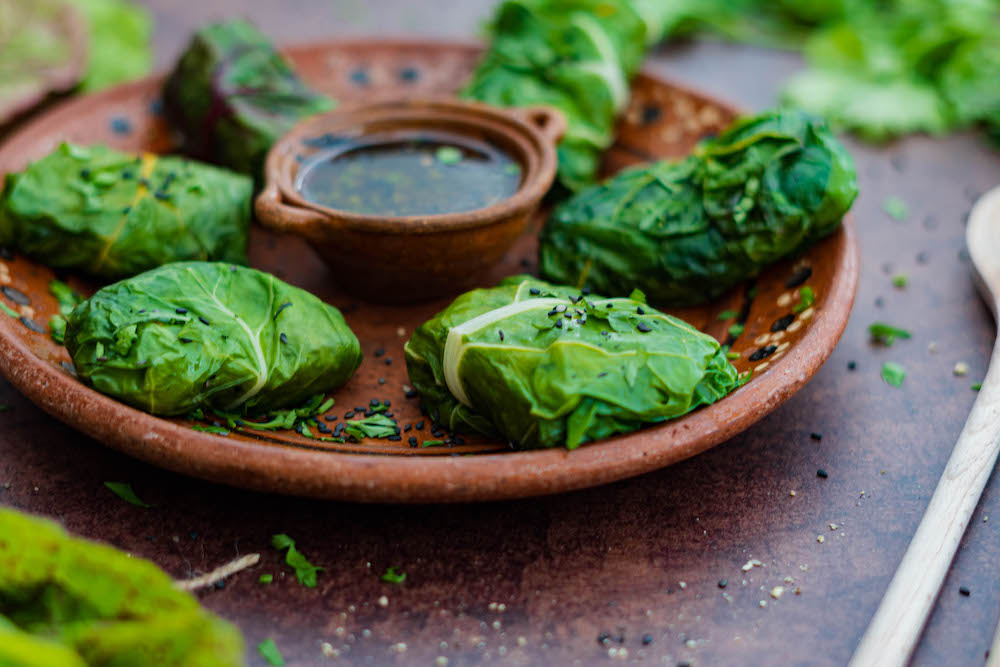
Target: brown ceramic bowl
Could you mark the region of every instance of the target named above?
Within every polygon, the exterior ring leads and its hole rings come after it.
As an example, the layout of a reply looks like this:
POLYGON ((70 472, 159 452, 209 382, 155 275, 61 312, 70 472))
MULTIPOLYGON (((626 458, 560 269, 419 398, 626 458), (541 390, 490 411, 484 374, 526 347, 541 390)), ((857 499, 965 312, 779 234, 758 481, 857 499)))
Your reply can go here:
POLYGON ((305 237, 330 266, 336 281, 351 292, 379 302, 402 303, 455 294, 480 283, 485 273, 497 264, 521 234, 553 182, 557 166, 556 145, 567 125, 560 111, 544 107, 525 109, 501 109, 478 103, 444 99, 413 99, 348 105, 303 121, 271 147, 266 164, 266 185, 254 204, 258 220, 267 227, 305 237), (322 138, 332 136, 363 140, 365 136, 410 132, 443 132, 487 143, 504 151, 521 165, 521 185, 513 195, 491 206, 469 211, 436 215, 391 217, 367 215, 326 207, 304 198, 295 186, 297 174, 312 156, 328 148, 322 138))

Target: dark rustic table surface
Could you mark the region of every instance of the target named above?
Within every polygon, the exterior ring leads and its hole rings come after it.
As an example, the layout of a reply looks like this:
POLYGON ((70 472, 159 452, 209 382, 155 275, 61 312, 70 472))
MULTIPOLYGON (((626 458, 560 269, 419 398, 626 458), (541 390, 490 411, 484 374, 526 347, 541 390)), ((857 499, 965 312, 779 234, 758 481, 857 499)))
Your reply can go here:
MULTIPOLYGON (((1000 153, 972 133, 937 139, 915 137, 877 148, 852 142, 862 193, 854 209, 863 253, 861 283, 850 324, 831 359, 802 392, 746 433, 691 460, 640 478, 562 496, 504 503, 458 506, 363 506, 268 496, 204 483, 162 471, 117 454, 52 419, 0 382, 0 401, 12 408, 0 414, 0 502, 61 520, 70 530, 151 559, 178 578, 200 574, 243 553, 261 552, 261 565, 199 595, 203 603, 244 630, 251 664, 262 663, 255 644, 271 636, 291 664, 321 664, 329 660, 357 664, 603 664, 611 658, 659 664, 844 665, 851 655, 918 523, 974 399, 972 387, 985 373, 995 327, 974 289, 963 239, 967 214, 975 197, 1000 181, 1000 153), (325 567, 316 589, 302 588, 286 570, 268 538, 279 531, 292 535, 310 560, 325 567), (867 325, 879 319, 913 330, 913 339, 878 349, 868 342, 867 325), (155 508, 146 510, 124 503, 102 486, 107 480, 127 480, 155 508), (880 380, 880 365, 891 359, 907 368, 906 382, 898 390, 880 380), (896 222, 882 208, 893 195, 908 203, 908 216, 896 222), (402 586, 379 581, 388 565, 408 574, 402 586), (896 272, 910 276, 905 289, 892 287, 896 272), (956 362, 968 363, 968 376, 953 375, 956 362), (258 584, 260 573, 274 573, 274 584, 258 584)), ((469 39, 489 12, 491 0, 326 0, 178 2, 155 0, 157 66, 168 67, 193 28, 207 20, 236 15, 251 16, 281 43, 352 35, 411 35, 469 39)), ((971 523, 916 654, 915 664, 982 664, 1000 613, 1000 535, 1000 489, 993 479, 971 523)), ((647 68, 758 110, 772 104, 782 79, 802 65, 796 55, 699 41, 655 51, 647 68)))

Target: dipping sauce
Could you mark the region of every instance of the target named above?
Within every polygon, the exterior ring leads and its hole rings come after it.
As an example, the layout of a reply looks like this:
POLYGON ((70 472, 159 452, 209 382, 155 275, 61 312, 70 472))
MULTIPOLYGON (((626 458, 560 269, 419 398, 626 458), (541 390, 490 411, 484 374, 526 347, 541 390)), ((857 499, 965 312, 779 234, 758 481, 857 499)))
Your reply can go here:
POLYGON ((500 149, 485 142, 455 134, 423 131, 411 131, 344 139, 332 147, 311 156, 299 167, 294 188, 307 200, 333 209, 373 216, 426 216, 470 211, 491 206, 513 195, 520 188, 521 168, 517 161, 500 149))

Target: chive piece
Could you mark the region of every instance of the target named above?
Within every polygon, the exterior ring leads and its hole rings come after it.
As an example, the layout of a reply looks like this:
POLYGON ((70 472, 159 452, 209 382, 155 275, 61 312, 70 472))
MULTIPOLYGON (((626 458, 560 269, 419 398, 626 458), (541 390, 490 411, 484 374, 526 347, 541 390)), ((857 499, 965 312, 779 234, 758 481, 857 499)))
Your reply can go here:
POLYGON ((980 383, 975 383, 971 385, 971 389, 975 391, 980 391, 982 386, 982 385, 981 381, 980 383))
POLYGON ((0 302, 0 310, 11 317, 18 319, 20 318, 20 314, 16 311, 12 309, 4 303, 0 302))
POLYGON ((147 509, 152 508, 153 506, 141 500, 133 490, 130 483, 124 482, 109 482, 107 481, 103 483, 107 488, 124 501, 136 506, 147 509))
POLYGON ((800 289, 800 302, 793 308, 793 312, 797 314, 802 312, 812 306, 815 300, 815 294, 812 288, 808 286, 805 286, 800 289))
POLYGON ((381 577, 381 580, 388 583, 398 584, 402 584, 405 580, 407 576, 405 572, 398 572, 396 567, 390 566, 381 577))
POLYGON ((268 638, 257 645, 258 651, 267 662, 274 667, 281 667, 286 664, 284 659, 273 639, 268 638))
POLYGON ((717 319, 721 321, 730 319, 734 318, 739 314, 734 310, 728 309, 723 311, 718 314, 717 319))
POLYGON ((894 362, 887 362, 882 365, 881 375, 882 379, 887 383, 897 388, 901 386, 905 378, 905 370, 903 366, 894 362))
POLYGON ((899 289, 905 288, 908 283, 908 276, 905 274, 897 274, 891 277, 891 281, 893 286, 899 289))
POLYGON ((881 322, 873 322, 868 328, 872 343, 882 344, 886 346, 891 346, 897 338, 904 339, 909 339, 912 337, 909 331, 881 322))
POLYGON ((444 440, 424 440, 420 446, 421 448, 428 447, 440 446, 444 444, 444 440))
POLYGON ((295 572, 297 580, 303 585, 310 588, 315 588, 317 583, 317 574, 325 569, 311 564, 302 553, 296 549, 295 542, 286 534, 274 534, 271 540, 272 546, 279 551, 287 550, 285 561, 295 572))
POLYGON ((742 324, 737 323, 730 326, 728 330, 728 334, 734 338, 736 338, 743 334, 745 326, 742 324))
POLYGON ((260 583, 268 584, 272 583, 273 579, 273 574, 262 574, 259 578, 260 583))

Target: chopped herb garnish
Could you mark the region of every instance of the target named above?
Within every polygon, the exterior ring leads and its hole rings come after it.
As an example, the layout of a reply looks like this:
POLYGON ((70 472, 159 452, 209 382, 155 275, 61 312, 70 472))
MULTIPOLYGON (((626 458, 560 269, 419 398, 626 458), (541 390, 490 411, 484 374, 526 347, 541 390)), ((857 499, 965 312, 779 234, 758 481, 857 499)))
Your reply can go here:
POLYGON ((726 353, 727 359, 731 360, 735 360, 740 358, 740 353, 732 352, 734 351, 730 351, 726 353))
POLYGON ((908 283, 908 276, 905 274, 897 274, 891 277, 892 285, 897 288, 901 289, 906 287, 908 283))
POLYGON ((911 334, 909 331, 880 322, 875 322, 870 325, 868 329, 872 342, 882 344, 886 346, 891 346, 897 338, 904 339, 911 339, 911 334))
POLYGON ((982 387, 982 383, 981 382, 979 383, 975 383, 971 385, 971 389, 975 391, 980 391, 982 387))
POLYGON ((381 577, 381 580, 388 583, 398 584, 402 584, 405 580, 407 576, 405 572, 397 572, 397 568, 391 565, 381 577))
POLYGON ((381 414, 372 414, 374 415, 358 420, 350 421, 345 423, 345 431, 347 435, 357 440, 365 438, 385 438, 395 435, 398 427, 395 421, 381 414))
POLYGON ((426 440, 421 443, 420 448, 429 447, 441 446, 445 444, 443 440, 426 440))
POLYGON ((4 303, 0 302, 0 310, 11 317, 18 319, 20 318, 20 314, 16 311, 12 309, 4 303))
POLYGON ((270 584, 273 580, 273 574, 262 574, 259 578, 259 583, 270 584))
POLYGON ((743 333, 745 328, 743 324, 735 323, 728 328, 728 334, 734 338, 739 337, 743 333))
POLYGON ((793 308, 793 312, 800 313, 804 311, 813 305, 815 298, 815 294, 812 288, 808 286, 805 286, 800 289, 800 302, 793 308))
POLYGON ((312 565, 302 553, 296 549, 295 541, 285 534, 276 534, 272 536, 271 543, 274 548, 280 551, 287 550, 286 557, 286 564, 293 568, 299 582, 306 587, 315 588, 317 584, 317 574, 325 568, 312 565))
POLYGON ((65 333, 67 324, 67 320, 61 315, 54 315, 50 318, 49 325, 49 329, 52 340, 60 345, 64 345, 65 333))
POLYGON ((281 667, 285 665, 285 661, 274 640, 269 637, 257 645, 258 651, 267 662, 274 667, 281 667))
POLYGON ((219 435, 226 436, 230 435, 230 431, 220 426, 199 424, 195 424, 190 427, 194 431, 206 432, 219 435))
POLYGON ((435 152, 435 158, 443 164, 450 165, 458 164, 462 161, 463 157, 462 151, 456 147, 452 146, 440 146, 435 152))
POLYGON ((133 505, 148 509, 153 507, 153 506, 141 500, 133 490, 130 483, 124 482, 104 482, 105 486, 121 499, 133 505))
POLYGON ((731 319, 737 317, 738 313, 736 310, 728 309, 723 311, 718 314, 717 319, 721 321, 731 319))
POLYGON ((906 219, 908 215, 908 206, 904 200, 898 197, 893 196, 885 199, 883 203, 883 209, 889 216, 898 221, 902 221, 906 219))
POLYGON ((887 383, 895 387, 901 387, 905 378, 905 370, 903 366, 894 362, 887 362, 882 365, 881 375, 882 379, 887 383))

